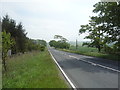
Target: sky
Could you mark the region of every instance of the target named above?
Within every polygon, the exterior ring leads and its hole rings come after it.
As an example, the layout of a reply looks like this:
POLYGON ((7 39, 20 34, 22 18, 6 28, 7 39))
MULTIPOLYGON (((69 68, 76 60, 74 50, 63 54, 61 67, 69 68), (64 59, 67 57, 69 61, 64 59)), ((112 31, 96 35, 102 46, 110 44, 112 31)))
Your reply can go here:
POLYGON ((12 19, 16 20, 17 23, 22 22, 24 28, 28 34, 27 33, 27 37, 34 39, 42 39, 48 41, 52 40, 54 39, 54 35, 60 35, 66 38, 70 41, 75 41, 76 39, 79 41, 87 41, 83 38, 87 35, 85 34, 79 35, 80 24, 81 25, 89 24, 90 16, 95 15, 92 11, 94 9, 93 5, 101 0, 2 0, 0 3, 0 13, 1 17, 5 16, 7 13, 12 19))

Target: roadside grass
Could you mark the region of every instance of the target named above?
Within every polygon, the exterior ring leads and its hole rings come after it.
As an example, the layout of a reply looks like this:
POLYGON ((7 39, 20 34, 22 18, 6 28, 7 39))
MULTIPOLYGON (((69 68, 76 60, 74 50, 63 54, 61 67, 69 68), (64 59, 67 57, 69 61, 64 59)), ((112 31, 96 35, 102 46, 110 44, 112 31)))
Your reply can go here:
POLYGON ((3 81, 2 85, 3 83, 3 88, 68 88, 68 86, 67 84, 60 75, 60 73, 57 68, 57 67, 51 57, 48 51, 47 50, 43 52, 33 52, 27 53, 16 57, 10 58, 12 59, 7 60, 7 72, 4 72, 3 75, 3 81))
POLYGON ((120 58, 120 56, 113 54, 109 54, 101 52, 97 52, 99 51, 95 48, 89 47, 85 47, 79 46, 76 50, 76 47, 75 46, 71 46, 70 49, 60 49, 60 50, 68 52, 80 54, 84 55, 97 57, 106 59, 118 61, 120 58))

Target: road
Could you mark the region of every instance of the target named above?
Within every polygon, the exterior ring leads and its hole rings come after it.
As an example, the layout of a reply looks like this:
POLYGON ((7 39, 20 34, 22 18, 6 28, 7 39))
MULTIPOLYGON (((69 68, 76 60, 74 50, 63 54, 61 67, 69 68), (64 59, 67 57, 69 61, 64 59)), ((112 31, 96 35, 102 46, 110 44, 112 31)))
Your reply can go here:
POLYGON ((57 50, 53 48, 49 48, 49 50, 57 61, 64 71, 68 77, 77 88, 118 88, 119 84, 118 86, 118 80, 119 82, 118 77, 119 73, 118 66, 118 62, 113 61, 109 60, 106 61, 106 60, 98 58, 87 56, 75 54, 57 50))

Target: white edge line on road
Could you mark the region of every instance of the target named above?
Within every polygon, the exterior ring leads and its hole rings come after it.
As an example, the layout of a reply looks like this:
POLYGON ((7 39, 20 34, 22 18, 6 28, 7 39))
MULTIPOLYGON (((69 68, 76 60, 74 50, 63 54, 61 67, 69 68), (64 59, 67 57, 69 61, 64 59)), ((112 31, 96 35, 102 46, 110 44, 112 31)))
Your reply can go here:
POLYGON ((49 50, 48 50, 52 58, 55 62, 62 73, 67 80, 74 90, 77 90, 73 83, 72 82, 65 73, 58 63, 49 50))
POLYGON ((88 63, 92 65, 97 66, 108 69, 114 71, 119 72, 120 74, 120 71, 109 67, 98 64, 88 61, 82 59, 78 59, 77 57, 69 55, 69 57, 76 58, 74 59, 80 60, 84 62, 88 63))

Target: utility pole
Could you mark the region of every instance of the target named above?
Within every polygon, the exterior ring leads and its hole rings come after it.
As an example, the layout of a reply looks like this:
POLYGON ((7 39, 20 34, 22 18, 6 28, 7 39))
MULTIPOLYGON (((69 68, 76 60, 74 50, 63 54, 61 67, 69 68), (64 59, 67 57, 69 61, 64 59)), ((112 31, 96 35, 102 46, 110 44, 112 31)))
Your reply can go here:
POLYGON ((77 40, 76 38, 76 40, 76 51, 78 47, 77 40))

